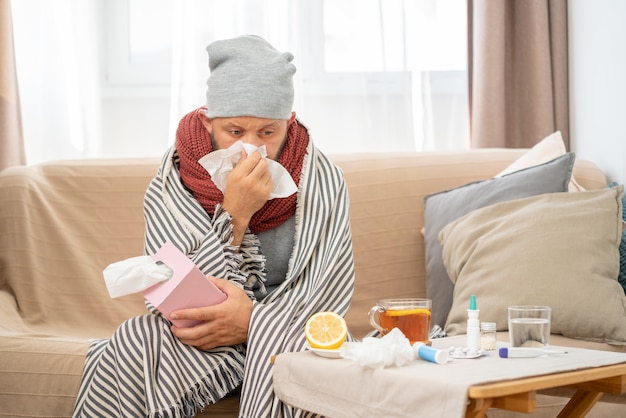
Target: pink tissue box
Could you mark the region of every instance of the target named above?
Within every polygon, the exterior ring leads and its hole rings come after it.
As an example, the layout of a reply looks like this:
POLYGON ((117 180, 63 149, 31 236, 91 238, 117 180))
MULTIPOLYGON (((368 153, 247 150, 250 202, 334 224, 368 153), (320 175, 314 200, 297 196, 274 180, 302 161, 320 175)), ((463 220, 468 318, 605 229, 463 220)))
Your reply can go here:
MULTIPOLYGON (((170 313, 177 310, 215 305, 225 300, 227 296, 205 276, 189 258, 170 242, 166 242, 152 257, 154 261, 161 261, 173 270, 173 275, 169 280, 155 284, 142 292, 143 296, 161 312, 169 318, 170 313)), ((179 327, 190 327, 200 322, 196 320, 173 320, 174 324, 179 327)))

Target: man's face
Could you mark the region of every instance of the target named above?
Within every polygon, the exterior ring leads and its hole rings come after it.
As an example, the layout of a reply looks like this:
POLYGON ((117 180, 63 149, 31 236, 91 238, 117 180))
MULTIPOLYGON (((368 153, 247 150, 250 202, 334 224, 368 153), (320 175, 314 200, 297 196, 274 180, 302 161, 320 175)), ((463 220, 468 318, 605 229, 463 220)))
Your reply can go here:
POLYGON ((295 120, 295 113, 292 113, 292 117, 288 120, 272 119, 265 119, 253 117, 237 117, 215 118, 209 120, 208 128, 215 149, 226 149, 239 140, 257 147, 265 145, 267 150, 268 158, 276 160, 278 157, 286 139, 287 130, 289 125, 295 120))

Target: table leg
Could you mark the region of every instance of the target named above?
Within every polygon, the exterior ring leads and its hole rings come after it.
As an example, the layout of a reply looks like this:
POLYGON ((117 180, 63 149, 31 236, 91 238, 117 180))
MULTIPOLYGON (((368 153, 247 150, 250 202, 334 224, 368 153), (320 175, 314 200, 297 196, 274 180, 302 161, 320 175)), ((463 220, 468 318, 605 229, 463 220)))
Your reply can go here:
POLYGON ((466 409, 466 418, 481 418, 485 416, 487 410, 489 409, 493 402, 493 398, 488 398, 484 399, 483 398, 479 399, 470 399, 466 409))
POLYGON ((558 416, 558 418, 572 418, 585 417, 587 414, 600 398, 603 394, 602 392, 592 391, 588 391, 579 389, 565 406, 558 416))

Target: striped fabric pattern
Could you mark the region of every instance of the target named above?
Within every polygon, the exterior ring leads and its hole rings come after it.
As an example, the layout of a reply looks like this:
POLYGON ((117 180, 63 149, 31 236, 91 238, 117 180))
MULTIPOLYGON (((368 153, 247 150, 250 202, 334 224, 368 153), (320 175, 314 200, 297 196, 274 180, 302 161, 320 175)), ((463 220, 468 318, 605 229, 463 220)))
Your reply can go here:
MULTIPOLYGON (((190 417, 206 405, 215 402, 236 388, 242 385, 240 417, 288 417, 311 416, 307 412, 293 409, 279 401, 273 394, 271 357, 280 352, 305 350, 304 323, 315 312, 329 309, 345 316, 349 306, 354 286, 354 271, 347 188, 341 171, 309 142, 297 199, 295 245, 285 282, 261 302, 254 302, 247 344, 201 351, 183 344, 171 334, 169 321, 149 305, 150 313, 132 318, 122 324, 111 338, 92 341, 73 417, 112 416, 190 417)), ((264 259, 259 253, 258 240, 254 234, 246 234, 240 252, 228 244, 232 238, 228 213, 218 209, 211 219, 181 184, 176 163, 176 153, 173 146, 146 192, 144 210, 146 224, 145 253, 154 253, 167 239, 186 252, 205 274, 226 278, 239 285, 252 297, 251 285, 254 280, 263 280, 264 259)))

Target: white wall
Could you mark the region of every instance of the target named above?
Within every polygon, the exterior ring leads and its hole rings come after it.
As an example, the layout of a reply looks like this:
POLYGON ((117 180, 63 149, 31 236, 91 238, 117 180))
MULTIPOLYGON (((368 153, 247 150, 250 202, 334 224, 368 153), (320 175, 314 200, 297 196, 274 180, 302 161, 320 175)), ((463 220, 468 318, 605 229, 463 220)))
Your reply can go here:
POLYGON ((609 181, 626 182, 626 43, 626 0, 568 0, 569 23, 570 107, 570 128, 571 150, 577 153, 577 157, 593 161, 602 168, 609 181))

